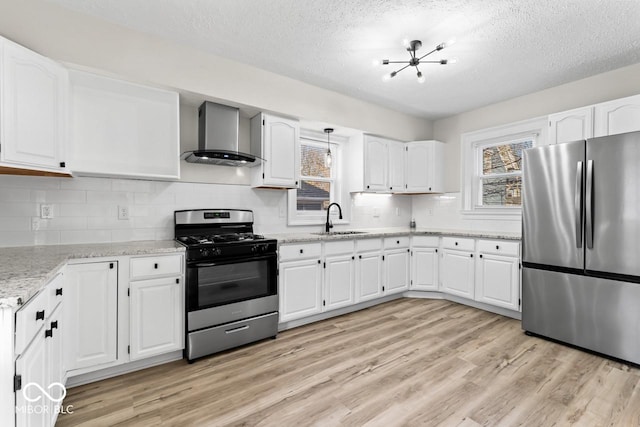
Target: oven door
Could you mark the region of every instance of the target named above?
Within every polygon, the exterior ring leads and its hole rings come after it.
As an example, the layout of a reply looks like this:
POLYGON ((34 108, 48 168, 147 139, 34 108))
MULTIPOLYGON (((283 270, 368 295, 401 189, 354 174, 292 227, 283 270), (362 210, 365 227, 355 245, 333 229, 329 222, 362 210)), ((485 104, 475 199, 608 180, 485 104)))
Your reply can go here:
POLYGON ((219 260, 210 262, 202 261, 187 264, 186 280, 187 284, 187 311, 191 312, 253 299, 277 295, 277 253, 267 255, 219 260))

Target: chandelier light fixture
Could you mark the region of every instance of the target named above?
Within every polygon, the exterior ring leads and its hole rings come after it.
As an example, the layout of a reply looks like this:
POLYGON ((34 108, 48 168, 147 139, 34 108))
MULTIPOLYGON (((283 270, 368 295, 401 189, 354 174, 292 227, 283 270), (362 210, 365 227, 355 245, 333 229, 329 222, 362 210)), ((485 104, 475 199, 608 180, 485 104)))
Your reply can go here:
POLYGON ((426 57, 432 54, 452 45, 456 40, 452 40, 438 44, 434 49, 422 56, 418 57, 416 53, 422 46, 422 42, 419 40, 415 40, 411 41, 405 40, 404 44, 410 55, 410 60, 406 61, 391 61, 388 59, 384 59, 378 62, 383 65, 396 64, 407 64, 397 70, 383 76, 383 80, 387 81, 394 77, 403 70, 411 66, 416 68, 418 83, 424 83, 425 78, 418 66, 424 63, 431 63, 444 65, 456 63, 458 61, 454 59, 426 60, 422 60, 426 57))
POLYGON ((332 158, 332 154, 330 148, 330 134, 335 130, 332 128, 325 128, 324 131, 327 135, 327 151, 325 155, 325 166, 329 169, 332 165, 333 160, 332 158))

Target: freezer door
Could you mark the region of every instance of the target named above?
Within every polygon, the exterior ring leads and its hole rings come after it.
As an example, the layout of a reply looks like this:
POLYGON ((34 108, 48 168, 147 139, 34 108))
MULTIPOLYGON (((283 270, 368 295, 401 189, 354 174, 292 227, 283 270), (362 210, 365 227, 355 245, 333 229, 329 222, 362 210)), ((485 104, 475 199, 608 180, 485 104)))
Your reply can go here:
POLYGON ((585 141, 578 141, 569 143, 532 148, 524 151, 523 160, 523 262, 577 269, 583 269, 583 252, 584 244, 582 236, 584 213, 582 199, 584 168, 585 141))
POLYGON ((588 271, 640 277, 640 263, 637 258, 640 251, 640 132, 588 139, 586 146, 587 164, 585 205, 586 211, 585 236, 587 245, 585 267, 588 271))

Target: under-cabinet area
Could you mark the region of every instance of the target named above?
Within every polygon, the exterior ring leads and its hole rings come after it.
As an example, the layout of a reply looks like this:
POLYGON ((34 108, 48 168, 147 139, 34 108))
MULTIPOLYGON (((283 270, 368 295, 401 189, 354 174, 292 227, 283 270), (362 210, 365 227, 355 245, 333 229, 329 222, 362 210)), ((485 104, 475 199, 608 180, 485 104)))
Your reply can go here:
POLYGON ((402 296, 449 299, 516 318, 520 316, 520 242, 513 240, 413 234, 338 240, 287 242, 279 246, 279 276, 280 328, 285 329, 362 308, 402 296))

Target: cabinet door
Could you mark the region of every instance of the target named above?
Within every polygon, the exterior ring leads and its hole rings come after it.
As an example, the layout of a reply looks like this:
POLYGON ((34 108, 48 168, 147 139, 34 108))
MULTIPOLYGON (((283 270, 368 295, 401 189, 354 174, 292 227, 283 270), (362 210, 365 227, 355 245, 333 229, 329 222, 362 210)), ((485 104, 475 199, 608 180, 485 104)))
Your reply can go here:
POLYGON ((405 148, 404 143, 393 141, 389 141, 388 146, 389 182, 388 180, 389 191, 396 192, 403 192, 405 188, 405 184, 404 151, 405 148))
POLYGON ((76 264, 67 266, 66 278, 64 319, 65 327, 65 369, 70 370, 91 367, 115 361, 117 356, 117 262, 102 262, 100 263, 76 264))
POLYGON ((272 186, 288 188, 295 188, 298 184, 300 166, 299 137, 299 124, 297 121, 268 115, 263 115, 264 123, 263 135, 264 139, 263 144, 263 156, 265 160, 263 163, 263 184, 272 186))
POLYGON ((450 294, 472 299, 474 298, 474 259, 472 253, 467 252, 443 249, 440 268, 441 288, 442 291, 450 294))
POLYGON ((549 144, 554 144, 582 140, 593 137, 593 107, 586 107, 550 115, 549 118, 549 144))
POLYGON ((406 191, 413 192, 427 192, 429 187, 430 151, 431 151, 429 145, 425 142, 420 141, 408 143, 406 149, 406 171, 407 175, 406 184, 406 191))
POLYGON ((476 286, 476 300, 482 302, 506 308, 517 311, 519 310, 519 260, 518 258, 482 253, 477 261, 476 286))
POLYGON ((438 291, 438 248, 414 248, 412 254, 411 285, 411 289, 426 291, 438 291))
POLYGON ((595 127, 594 136, 598 137, 636 131, 640 131, 640 95, 629 97, 595 105, 595 127))
POLYGON ((397 249, 399 250, 385 251, 384 260, 385 277, 384 286, 384 293, 387 294, 401 292, 409 288, 409 256, 410 254, 408 249, 397 249))
POLYGON ((388 191, 387 185, 388 179, 388 152, 387 141, 381 138, 367 135, 364 142, 364 187, 365 191, 380 191, 384 192, 388 191))
POLYGON ((26 167, 41 168, 64 172, 64 148, 66 141, 66 116, 68 81, 67 72, 61 65, 5 39, 0 38, 0 47, 2 51, 1 83, 2 103, 0 107, 0 136, 2 143, 2 161, 26 167))
POLYGON ((166 179, 179 177, 180 160, 179 135, 179 101, 177 93, 144 86, 83 72, 71 71, 71 143, 72 171, 80 173, 113 176, 154 177, 166 179))
POLYGON ((339 255, 326 257, 325 262, 325 276, 324 274, 325 293, 323 305, 325 311, 351 305, 355 302, 354 287, 354 262, 353 257, 350 253, 349 255, 339 255))
POLYGON ((184 294, 182 280, 175 277, 130 282, 130 357, 132 361, 184 348, 184 294))
POLYGON ((51 395, 57 397, 60 389, 56 387, 49 390, 48 364, 46 350, 47 345, 45 335, 46 327, 42 327, 37 333, 36 337, 29 346, 16 361, 16 375, 21 375, 21 389, 16 392, 16 423, 17 427, 28 426, 50 426, 50 401, 43 391, 49 393, 51 390, 51 395))
MULTIPOLYGON (((46 337, 47 372, 48 378, 47 387, 55 383, 64 385, 66 375, 63 365, 64 348, 63 335, 63 304, 61 302, 49 318, 47 324, 50 332, 46 337)), ((49 415, 51 423, 53 426, 58 415, 55 407, 63 403, 49 400, 50 408, 49 415)), ((56 398, 62 397, 63 390, 60 386, 56 386, 47 391, 56 398)))
POLYGON ((320 260, 314 259, 307 260, 280 263, 279 280, 280 322, 284 322, 316 314, 322 312, 322 265, 320 260))
POLYGON ((382 296, 382 254, 379 252, 368 252, 359 254, 357 257, 356 288, 356 300, 359 302, 378 298, 382 296))

